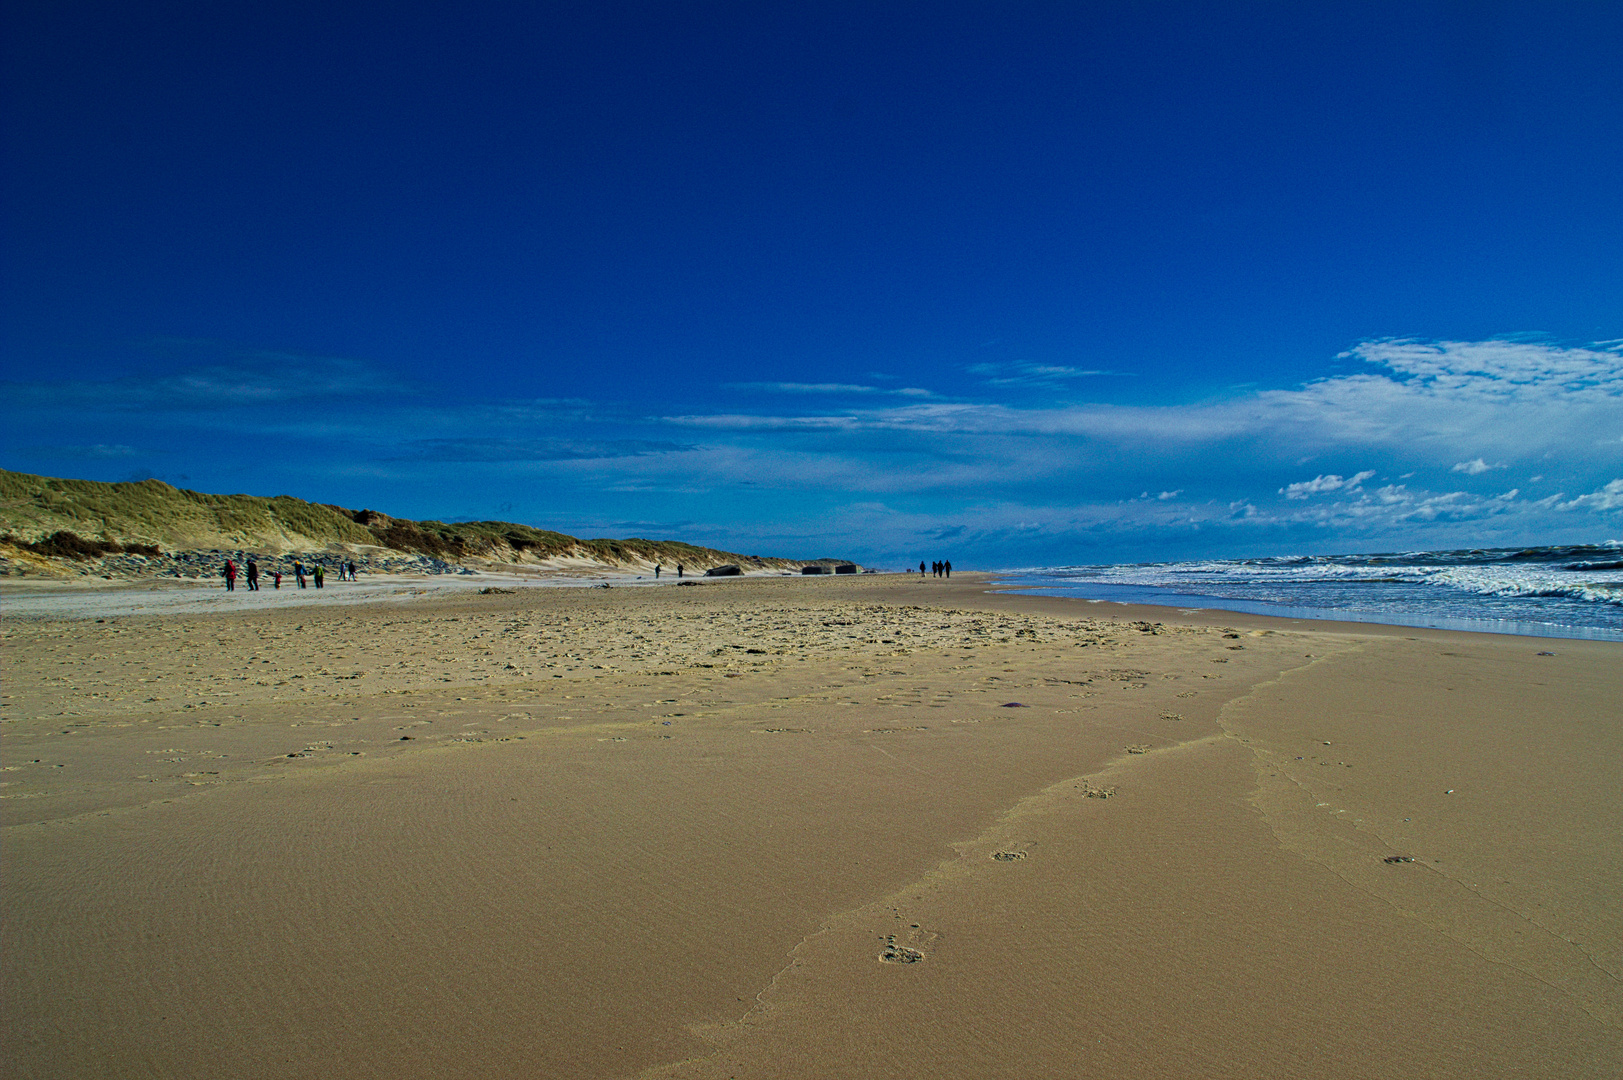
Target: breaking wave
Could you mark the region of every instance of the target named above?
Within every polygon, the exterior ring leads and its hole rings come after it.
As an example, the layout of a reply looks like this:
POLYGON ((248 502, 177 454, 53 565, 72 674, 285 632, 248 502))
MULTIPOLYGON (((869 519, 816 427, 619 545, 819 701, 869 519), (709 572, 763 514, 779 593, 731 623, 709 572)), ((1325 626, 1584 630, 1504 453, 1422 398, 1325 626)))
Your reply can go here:
POLYGON ((1507 632, 1609 637, 1623 635, 1623 545, 1610 544, 1195 561, 1095 566, 1030 567, 1006 572, 1003 580, 1053 593, 1094 599, 1245 610, 1305 617, 1502 630, 1507 632))

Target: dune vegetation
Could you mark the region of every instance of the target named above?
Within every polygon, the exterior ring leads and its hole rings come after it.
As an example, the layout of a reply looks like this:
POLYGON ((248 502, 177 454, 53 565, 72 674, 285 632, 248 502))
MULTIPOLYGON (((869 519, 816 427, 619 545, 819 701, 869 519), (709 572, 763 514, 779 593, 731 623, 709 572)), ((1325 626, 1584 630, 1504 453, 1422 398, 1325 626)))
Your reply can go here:
POLYGON ((676 541, 639 539, 582 539, 559 532, 499 521, 453 522, 408 520, 368 509, 354 510, 283 495, 212 494, 177 488, 156 479, 115 483, 57 478, 0 470, 0 546, 13 555, 84 561, 120 551, 141 554, 193 550, 235 550, 274 553, 337 549, 378 548, 453 562, 474 561, 519 564, 571 560, 617 566, 659 562, 685 565, 700 570, 730 562, 757 568, 797 568, 809 561, 743 555, 676 541))

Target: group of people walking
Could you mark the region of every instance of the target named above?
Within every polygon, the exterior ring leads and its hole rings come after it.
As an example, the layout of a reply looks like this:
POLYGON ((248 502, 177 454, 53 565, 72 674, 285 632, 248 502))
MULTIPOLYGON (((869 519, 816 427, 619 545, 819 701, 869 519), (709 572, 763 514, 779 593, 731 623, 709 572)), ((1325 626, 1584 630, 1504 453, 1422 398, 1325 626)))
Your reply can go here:
MULTIPOLYGON (((258 591, 260 587, 261 572, 254 558, 247 558, 243 574, 247 589, 251 591, 258 591)), ((234 591, 238 568, 232 559, 228 558, 225 563, 223 573, 228 591, 234 591)), ((279 589, 282 575, 279 571, 272 571, 273 588, 279 589)))
MULTIPOLYGON (((935 561, 930 564, 930 572, 936 577, 950 578, 952 570, 952 565, 950 561, 935 561)), ((926 562, 920 561, 919 570, 922 577, 926 572, 926 562)))
MULTIPOLYGON (((325 586, 326 568, 319 562, 307 569, 301 561, 294 561, 294 573, 298 588, 306 588, 310 584, 319 589, 325 586)), ((241 572, 249 591, 259 591, 261 572, 254 558, 248 557, 241 572)), ((227 557, 222 572, 227 591, 234 591, 239 573, 239 568, 233 559, 227 557)), ((345 560, 338 568, 339 580, 356 581, 357 568, 354 562, 345 560)), ((282 577, 281 571, 270 571, 274 588, 279 590, 282 577)))

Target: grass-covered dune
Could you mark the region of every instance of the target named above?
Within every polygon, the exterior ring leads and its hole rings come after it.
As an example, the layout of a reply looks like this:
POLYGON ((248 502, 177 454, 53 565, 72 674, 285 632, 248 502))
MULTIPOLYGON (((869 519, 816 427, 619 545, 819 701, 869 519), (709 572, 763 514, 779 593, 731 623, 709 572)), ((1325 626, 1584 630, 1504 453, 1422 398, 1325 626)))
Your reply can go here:
POLYGON ((370 546, 457 562, 472 560, 519 564, 571 560, 619 566, 658 562, 701 570, 730 562, 753 568, 796 568, 813 561, 749 556, 678 542, 640 539, 585 539, 519 524, 492 521, 452 523, 398 519, 374 510, 353 510, 286 496, 218 495, 177 488, 156 479, 119 483, 56 478, 0 470, 0 547, 36 558, 83 559, 121 551, 243 550, 276 553, 370 546))

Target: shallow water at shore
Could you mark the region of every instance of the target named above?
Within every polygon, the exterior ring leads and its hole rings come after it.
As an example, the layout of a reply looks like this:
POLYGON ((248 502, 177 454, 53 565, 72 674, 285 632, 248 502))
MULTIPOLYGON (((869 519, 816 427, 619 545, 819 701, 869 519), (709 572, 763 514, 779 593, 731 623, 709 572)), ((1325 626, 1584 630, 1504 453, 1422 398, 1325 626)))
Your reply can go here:
POLYGON ((1623 546, 1593 545, 1531 548, 1293 557, 1090 566, 1034 567, 1000 572, 996 582, 1055 596, 1187 608, 1229 610, 1288 618, 1360 622, 1530 636, 1623 641, 1623 546))

